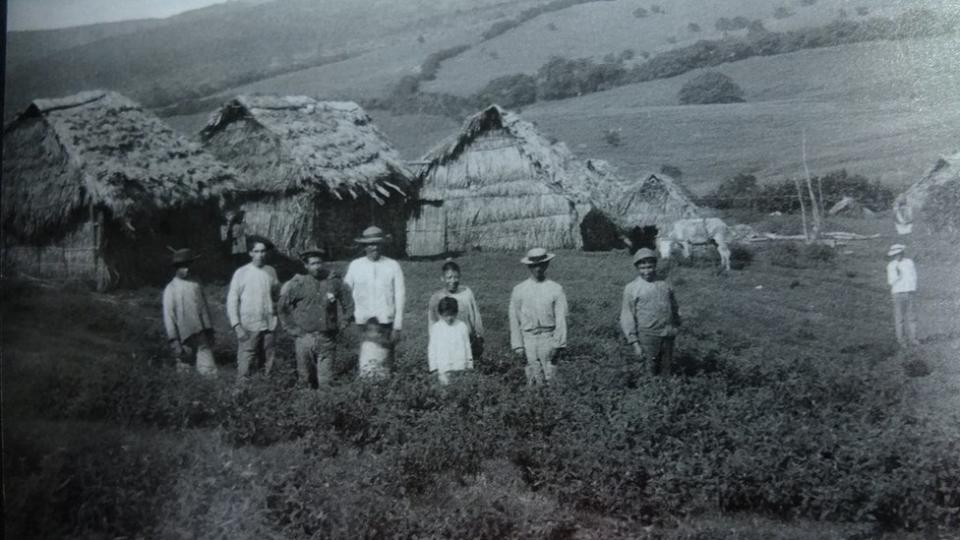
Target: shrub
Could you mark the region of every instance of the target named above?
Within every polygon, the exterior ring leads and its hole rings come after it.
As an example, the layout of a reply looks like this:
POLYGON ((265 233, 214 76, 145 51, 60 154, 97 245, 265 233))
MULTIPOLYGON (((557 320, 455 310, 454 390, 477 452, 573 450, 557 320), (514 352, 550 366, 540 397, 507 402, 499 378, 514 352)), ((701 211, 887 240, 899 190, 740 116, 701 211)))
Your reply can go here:
POLYGON ((697 104, 735 103, 744 102, 742 89, 729 77, 719 72, 706 72, 690 80, 682 86, 678 94, 679 103, 684 105, 697 104))
POLYGON ((835 257, 835 250, 827 245, 819 244, 798 244, 792 243, 779 243, 772 246, 766 251, 766 256, 769 262, 774 265, 789 268, 808 268, 831 262, 835 257))
POLYGON ((705 205, 719 209, 742 208, 754 208, 758 206, 756 198, 758 187, 757 177, 750 174, 741 173, 725 180, 710 194, 704 200, 705 205))
POLYGON ((674 36, 668 36, 665 41, 669 44, 676 44, 677 42, 677 38, 674 36))
POLYGON ((692 33, 696 33, 701 31, 701 27, 697 23, 691 22, 690 21, 687 26, 688 31, 692 33))
POLYGON ((624 49, 619 55, 617 61, 622 62, 632 60, 635 56, 635 51, 632 49, 624 49))
POLYGON ((649 14, 648 10, 643 7, 638 7, 633 11, 633 15, 637 18, 644 18, 648 16, 649 14))
POLYGON ((457 56, 470 48, 469 44, 463 44, 438 51, 430 54, 420 67, 419 80, 426 81, 434 80, 439 69, 440 65, 443 61, 457 56))
POLYGON ((537 80, 527 74, 516 74, 499 77, 492 80, 472 98, 481 108, 491 104, 496 103, 507 108, 520 107, 535 102, 537 89, 537 80))
POLYGON ((567 98, 610 88, 619 84, 625 74, 625 70, 620 63, 610 63, 594 64, 590 59, 581 59, 571 60, 560 57, 553 57, 538 70, 536 78, 538 99, 550 100, 567 98))
POLYGON ((616 147, 616 146, 620 146, 622 142, 620 132, 622 130, 618 129, 611 128, 604 131, 603 135, 603 139, 608 145, 616 147))
POLYGON ((665 14, 665 12, 661 5, 653 4, 650 8, 650 12, 657 14, 665 14))

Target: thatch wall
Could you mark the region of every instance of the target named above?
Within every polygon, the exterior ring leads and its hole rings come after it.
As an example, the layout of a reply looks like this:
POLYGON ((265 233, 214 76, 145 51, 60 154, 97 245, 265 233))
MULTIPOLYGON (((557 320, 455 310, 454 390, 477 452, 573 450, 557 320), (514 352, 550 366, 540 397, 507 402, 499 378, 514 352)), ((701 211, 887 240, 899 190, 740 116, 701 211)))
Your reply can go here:
MULTIPOLYGON (((205 229, 218 232, 220 204, 235 180, 233 171, 178 135, 157 118, 123 96, 110 92, 95 91, 55 100, 37 100, 4 130, 4 151, 2 193, 4 241, 5 270, 46 277, 77 278, 105 285, 105 281, 155 282, 140 271, 152 274, 169 260, 168 242, 177 247, 201 247, 196 239, 205 237, 205 229), (191 224, 174 235, 153 233, 169 228, 158 222, 167 219, 191 224), (149 253, 129 246, 153 246, 149 253), (136 258, 123 250, 141 253, 136 258), (120 262, 136 259, 135 265, 120 262)), ((220 245, 210 245, 207 250, 216 253, 220 245)))
POLYGON ((916 218, 922 221, 924 218, 925 210, 931 190, 935 187, 949 184, 960 183, 960 152, 939 158, 932 168, 918 181, 899 196, 898 200, 905 199, 916 218))
POLYGON ((237 195, 245 214, 244 221, 246 233, 267 237, 284 254, 293 255, 306 246, 317 243, 336 253, 353 252, 352 241, 367 226, 375 223, 392 233, 398 246, 393 251, 402 253, 409 196, 415 192, 410 173, 365 112, 355 104, 347 102, 319 102, 308 97, 240 96, 226 104, 213 115, 200 135, 207 149, 239 170, 241 179, 237 195))
POLYGON ((654 226, 662 228, 680 219, 702 217, 699 207, 692 201, 688 193, 671 177, 661 174, 647 174, 642 180, 624 191, 617 214, 623 227, 628 228, 654 226))

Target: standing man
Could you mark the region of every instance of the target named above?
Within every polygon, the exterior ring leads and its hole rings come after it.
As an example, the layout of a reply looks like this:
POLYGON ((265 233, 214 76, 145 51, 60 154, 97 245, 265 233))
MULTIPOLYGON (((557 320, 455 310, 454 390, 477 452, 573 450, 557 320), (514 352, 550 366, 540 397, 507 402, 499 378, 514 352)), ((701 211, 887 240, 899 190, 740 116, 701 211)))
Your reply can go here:
POLYGON ((388 238, 381 229, 375 226, 370 226, 354 241, 364 247, 365 256, 351 262, 344 278, 344 284, 351 288, 354 305, 354 320, 359 324, 363 324, 372 319, 377 319, 380 335, 378 340, 389 348, 385 359, 378 355, 373 358, 366 358, 364 354, 359 355, 359 375, 363 377, 388 375, 402 327, 405 302, 405 286, 403 273, 398 262, 382 255, 381 250, 388 238))
POLYGON ((639 276, 624 287, 620 321, 620 326, 637 359, 648 363, 651 374, 671 373, 675 340, 681 322, 675 297, 672 288, 665 282, 656 278, 657 252, 647 248, 641 248, 634 254, 633 262, 639 276))
POLYGON ((509 312, 511 347, 517 355, 526 357, 526 378, 529 386, 545 384, 554 378, 556 371, 555 363, 558 352, 566 347, 567 331, 567 300, 562 287, 557 283, 545 277, 549 262, 556 256, 542 248, 532 248, 520 262, 528 266, 531 277, 514 287, 510 298, 509 312))
POLYGON ((886 255, 893 258, 887 266, 887 281, 890 286, 893 300, 896 338, 901 347, 920 344, 917 338, 917 322, 914 303, 914 298, 917 287, 917 275, 914 262, 904 256, 905 248, 904 244, 893 244, 886 255))
POLYGON ((190 264, 198 258, 190 249, 182 249, 173 251, 172 262, 175 269, 175 275, 164 291, 162 299, 164 326, 177 363, 178 370, 188 366, 187 362, 193 362, 195 355, 196 369, 201 375, 216 375, 217 369, 212 351, 213 335, 213 327, 206 300, 201 285, 190 276, 190 264))
POLYGON ((275 311, 274 305, 280 286, 275 269, 265 264, 270 245, 266 240, 254 238, 249 243, 249 255, 251 262, 239 268, 234 274, 230 284, 226 304, 229 321, 236 334, 238 345, 237 359, 238 367, 238 381, 248 377, 252 361, 263 360, 265 374, 269 375, 272 369, 275 355, 274 340, 278 320, 275 311))
POLYGON ((315 247, 304 250, 300 255, 307 273, 295 276, 281 287, 278 307, 279 315, 285 331, 295 337, 295 352, 300 386, 310 388, 311 371, 315 372, 318 387, 328 386, 332 378, 336 352, 336 342, 340 327, 339 322, 341 309, 345 318, 352 314, 353 302, 346 288, 338 277, 332 276, 323 267, 324 250, 315 247))

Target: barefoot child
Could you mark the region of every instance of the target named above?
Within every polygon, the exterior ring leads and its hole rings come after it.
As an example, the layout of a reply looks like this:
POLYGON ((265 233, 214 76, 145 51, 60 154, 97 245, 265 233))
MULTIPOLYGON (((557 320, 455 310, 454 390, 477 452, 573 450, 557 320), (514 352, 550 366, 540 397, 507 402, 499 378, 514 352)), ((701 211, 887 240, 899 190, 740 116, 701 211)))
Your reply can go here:
POLYGON ((464 322, 467 326, 469 332, 471 348, 474 360, 478 360, 482 354, 483 348, 483 326, 477 302, 471 289, 460 284, 461 276, 461 270, 458 264, 451 259, 443 263, 441 279, 444 284, 444 288, 434 293, 431 297, 428 304, 428 330, 432 330, 433 325, 441 318, 438 310, 439 302, 444 298, 449 297, 457 300, 458 310, 457 319, 464 322))
POLYGON ((204 375, 216 375, 217 369, 212 352, 213 336, 213 328, 206 300, 200 284, 190 277, 190 264, 197 259, 190 249, 180 249, 173 252, 173 265, 175 269, 175 276, 165 288, 162 299, 164 326, 179 369, 188 368, 195 358, 197 372, 204 375))
POLYGON ((666 282, 656 279, 657 252, 643 247, 635 253, 633 261, 639 277, 627 284, 624 289, 620 321, 621 328, 637 359, 648 363, 651 374, 658 375, 662 373, 671 374, 675 337, 681 323, 673 290, 666 282))
POLYGON ((468 327, 462 320, 458 320, 458 301, 451 297, 443 297, 438 303, 439 320, 431 325, 429 333, 428 358, 428 364, 430 372, 436 372, 440 383, 445 386, 450 380, 450 373, 473 369, 473 360, 468 327))

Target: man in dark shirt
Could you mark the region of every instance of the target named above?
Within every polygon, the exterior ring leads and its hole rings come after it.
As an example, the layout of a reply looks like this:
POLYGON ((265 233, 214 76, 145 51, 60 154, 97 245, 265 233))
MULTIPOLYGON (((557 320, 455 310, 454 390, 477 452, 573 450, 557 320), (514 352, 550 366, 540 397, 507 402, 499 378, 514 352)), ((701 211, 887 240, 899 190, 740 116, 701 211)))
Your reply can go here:
POLYGON ((351 295, 338 277, 332 276, 323 267, 323 249, 311 247, 300 254, 308 273, 295 276, 282 286, 279 304, 279 316, 285 330, 295 338, 295 353, 300 384, 309 389, 311 372, 315 369, 317 382, 320 387, 330 384, 336 351, 336 341, 340 326, 340 312, 347 318, 353 311, 353 303, 351 295))

